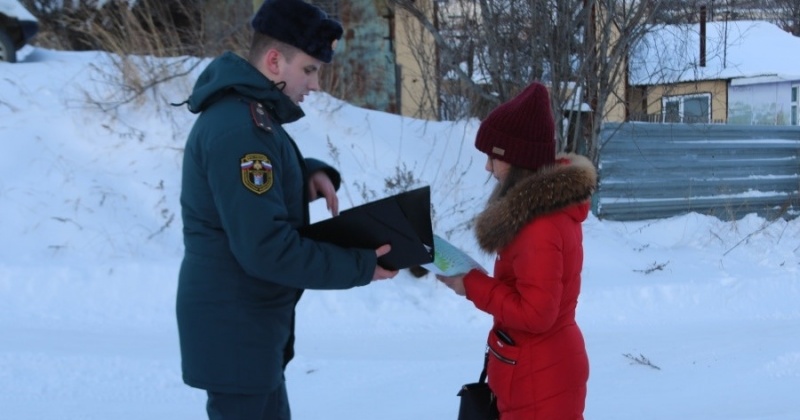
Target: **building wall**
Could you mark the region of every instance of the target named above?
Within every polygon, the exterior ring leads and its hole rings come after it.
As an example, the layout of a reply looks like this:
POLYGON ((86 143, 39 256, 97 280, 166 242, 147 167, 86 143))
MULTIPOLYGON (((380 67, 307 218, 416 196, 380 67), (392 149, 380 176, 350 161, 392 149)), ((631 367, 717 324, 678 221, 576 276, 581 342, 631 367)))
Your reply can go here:
POLYGON ((625 104, 617 98, 624 98, 626 90, 623 82, 616 85, 614 89, 615 93, 607 100, 604 112, 604 122, 622 122, 626 121, 626 113, 625 104))
MULTIPOLYGON (((612 88, 612 92, 606 100, 603 111, 603 121, 610 122, 624 122, 627 118, 626 105, 624 100, 627 96, 627 85, 626 81, 627 75, 627 71, 620 71, 618 67, 611 74, 621 74, 616 84, 612 88)), ((619 28, 613 18, 609 20, 602 16, 605 13, 601 12, 600 22, 609 21, 609 29, 600 28, 600 24, 596 29, 598 40, 604 37, 602 31, 609 30, 608 56, 613 56, 613 46, 619 42, 620 34, 619 28)), ((623 68, 627 68, 627 59, 623 59, 619 66, 623 68)))
MULTIPOLYGON (((391 27, 390 20, 386 18, 388 10, 383 0, 334 1, 328 8, 335 8, 335 17, 340 20, 344 28, 344 33, 337 46, 333 62, 322 69, 321 82, 325 90, 332 95, 360 107, 393 113, 397 112, 396 77, 392 44, 390 37, 391 27)), ((324 2, 318 2, 322 7, 324 2)))
MULTIPOLYGON (((342 22, 344 33, 338 45, 333 63, 324 69, 321 80, 324 90, 336 97, 361 107, 408 116, 436 120, 438 113, 438 74, 435 41, 413 16, 399 8, 393 7, 385 0, 310 0, 342 22)), ((430 20, 434 20, 435 3, 431 0, 417 0, 414 5, 425 10, 430 20)), ((260 5, 261 0, 254 0, 260 5)))
POLYGON ((627 88, 626 95, 628 110, 628 117, 635 115, 642 115, 646 113, 646 88, 637 86, 635 87, 632 86, 627 88))
POLYGON ((654 86, 648 87, 642 92, 645 101, 644 105, 646 114, 661 114, 662 110, 662 99, 666 96, 677 96, 707 93, 711 95, 711 122, 727 122, 727 105, 728 101, 727 86, 727 81, 723 80, 714 80, 712 81, 702 81, 683 83, 665 86, 654 86))
MULTIPOLYGON (((439 77, 437 64, 438 59, 435 41, 428 31, 426 31, 416 18, 400 8, 395 8, 394 25, 395 57, 399 84, 400 114, 406 116, 433 120, 437 120, 438 104, 439 77)), ((431 0, 421 0, 415 2, 415 6, 423 10, 432 22, 435 18, 435 3, 431 0)))
POLYGON ((800 81, 781 82, 731 86, 729 90, 728 122, 732 124, 759 125, 791 125, 791 87, 800 83, 800 81))

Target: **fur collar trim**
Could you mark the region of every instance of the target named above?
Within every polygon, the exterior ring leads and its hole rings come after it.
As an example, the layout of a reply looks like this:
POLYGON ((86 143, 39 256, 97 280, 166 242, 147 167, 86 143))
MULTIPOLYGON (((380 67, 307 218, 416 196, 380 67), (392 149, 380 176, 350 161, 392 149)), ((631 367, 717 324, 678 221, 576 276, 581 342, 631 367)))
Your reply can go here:
POLYGON ((484 211, 475 218, 475 232, 480 248, 489 253, 494 253, 507 246, 527 223, 539 216, 569 207, 587 200, 595 190, 597 182, 597 173, 594 166, 588 158, 575 154, 559 154, 554 165, 544 167, 520 180, 507 191, 505 195, 499 196, 502 185, 498 184, 491 195, 484 211))

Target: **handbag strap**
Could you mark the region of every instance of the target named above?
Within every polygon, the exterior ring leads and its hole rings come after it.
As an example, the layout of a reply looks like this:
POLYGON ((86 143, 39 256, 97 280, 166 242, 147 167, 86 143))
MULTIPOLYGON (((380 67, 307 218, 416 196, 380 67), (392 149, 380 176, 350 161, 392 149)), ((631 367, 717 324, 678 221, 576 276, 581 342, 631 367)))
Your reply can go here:
POLYGON ((479 382, 482 383, 486 382, 488 361, 489 356, 488 347, 487 350, 485 354, 484 362, 482 371, 479 378, 479 382))

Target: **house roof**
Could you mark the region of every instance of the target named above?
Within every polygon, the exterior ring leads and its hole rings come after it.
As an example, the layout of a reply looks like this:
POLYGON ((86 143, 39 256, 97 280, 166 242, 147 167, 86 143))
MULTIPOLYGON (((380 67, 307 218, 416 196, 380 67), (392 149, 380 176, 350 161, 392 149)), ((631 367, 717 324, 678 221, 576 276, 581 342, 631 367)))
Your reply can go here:
POLYGON ((730 21, 726 22, 706 22, 706 67, 700 67, 700 24, 666 25, 656 25, 632 50, 630 58, 629 84, 634 85, 653 85, 692 81, 728 79, 777 80, 800 80, 800 37, 793 36, 773 24, 762 21, 730 21))

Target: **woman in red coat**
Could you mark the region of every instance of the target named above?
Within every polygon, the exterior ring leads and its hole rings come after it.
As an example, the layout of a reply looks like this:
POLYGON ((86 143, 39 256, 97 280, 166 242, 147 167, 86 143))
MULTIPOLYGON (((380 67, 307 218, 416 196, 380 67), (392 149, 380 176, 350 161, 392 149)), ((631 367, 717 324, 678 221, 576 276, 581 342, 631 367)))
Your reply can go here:
POLYGON ((482 122, 476 137, 476 148, 488 155, 486 168, 499 182, 490 197, 484 211, 477 216, 475 223, 476 237, 482 250, 496 254, 493 277, 478 270, 454 277, 439 276, 440 280, 494 317, 493 327, 488 336, 488 382, 496 397, 501 420, 532 420, 583 419, 589 368, 584 339, 575 319, 575 311, 580 290, 583 256, 581 223, 587 218, 590 206, 588 200, 596 185, 596 172, 591 162, 581 155, 555 155, 554 125, 548 92, 543 85, 534 82, 516 97, 498 107, 482 122))

